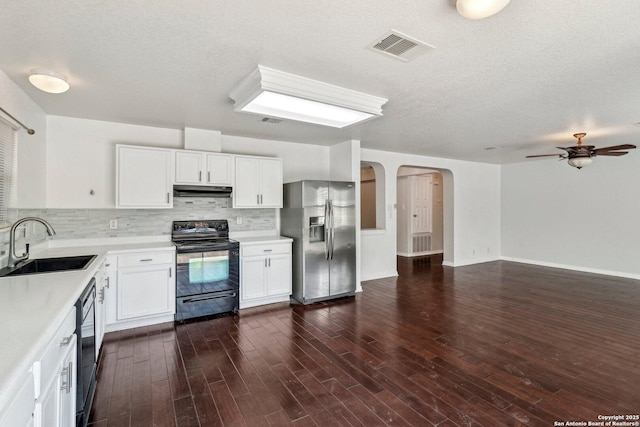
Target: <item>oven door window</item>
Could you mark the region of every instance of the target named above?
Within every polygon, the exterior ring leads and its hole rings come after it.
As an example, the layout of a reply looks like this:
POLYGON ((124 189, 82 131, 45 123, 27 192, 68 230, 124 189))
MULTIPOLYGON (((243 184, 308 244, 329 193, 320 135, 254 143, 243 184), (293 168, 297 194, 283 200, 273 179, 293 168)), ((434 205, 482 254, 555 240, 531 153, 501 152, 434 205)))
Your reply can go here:
POLYGON ((177 253, 177 297, 234 289, 229 279, 229 250, 217 251, 190 253, 177 253))

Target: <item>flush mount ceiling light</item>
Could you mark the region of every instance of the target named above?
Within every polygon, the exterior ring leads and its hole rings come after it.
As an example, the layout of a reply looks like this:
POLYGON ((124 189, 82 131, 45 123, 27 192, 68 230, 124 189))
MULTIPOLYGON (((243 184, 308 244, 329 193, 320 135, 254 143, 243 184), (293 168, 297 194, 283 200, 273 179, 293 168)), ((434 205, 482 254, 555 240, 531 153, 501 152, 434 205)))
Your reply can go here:
POLYGON ((386 103, 387 99, 370 95, 322 82, 291 74, 258 65, 258 67, 238 84, 229 95, 235 102, 235 111, 244 112, 305 122, 338 128, 342 128, 357 123, 382 115, 382 105, 386 103))
POLYGON ((37 88, 45 92, 57 94, 65 92, 70 88, 65 76, 50 70, 42 69, 32 69, 30 72, 29 79, 30 83, 37 88))
POLYGON ((506 7, 511 0, 457 0, 456 7, 460 15, 468 19, 481 19, 489 17, 501 11, 505 7, 506 7))

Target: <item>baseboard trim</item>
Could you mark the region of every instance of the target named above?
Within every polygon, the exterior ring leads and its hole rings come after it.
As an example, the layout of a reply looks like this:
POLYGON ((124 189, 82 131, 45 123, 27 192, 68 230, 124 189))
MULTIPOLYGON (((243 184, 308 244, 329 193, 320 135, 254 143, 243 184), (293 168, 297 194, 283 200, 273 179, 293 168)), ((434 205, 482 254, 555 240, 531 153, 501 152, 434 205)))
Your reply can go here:
POLYGON ((627 273, 609 270, 599 269, 570 265, 557 263, 553 263, 542 261, 512 257, 503 256, 499 259, 507 261, 541 266, 582 272, 594 274, 598 274, 611 276, 631 279, 640 280, 640 274, 627 273))
POLYGON ((361 279, 362 282, 372 280, 383 279, 381 278, 397 277, 399 276, 397 271, 390 271, 386 272, 381 272, 365 276, 364 275, 361 279))
POLYGON ((398 252, 397 255, 400 256, 409 258, 423 256, 433 255, 438 254, 442 254, 444 250, 436 250, 434 251, 428 251, 416 253, 410 253, 398 252))
POLYGON ((443 261, 442 265, 450 267, 459 267, 478 264, 497 261, 502 258, 496 257, 487 257, 485 258, 481 258, 470 260, 466 260, 458 262, 443 261))

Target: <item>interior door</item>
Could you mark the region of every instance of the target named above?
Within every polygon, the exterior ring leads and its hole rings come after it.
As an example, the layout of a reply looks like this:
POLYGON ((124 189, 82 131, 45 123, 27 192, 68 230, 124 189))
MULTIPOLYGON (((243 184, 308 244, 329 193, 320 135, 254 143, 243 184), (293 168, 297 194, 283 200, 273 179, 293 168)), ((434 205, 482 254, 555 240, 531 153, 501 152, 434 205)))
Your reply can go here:
POLYGON ((332 250, 330 256, 330 295, 337 295, 355 291, 356 285, 356 199, 355 186, 354 182, 331 182, 329 188, 329 197, 332 208, 332 230, 331 242, 332 250))
POLYGON ((412 208, 411 210, 412 214, 411 229, 412 234, 424 233, 428 233, 432 232, 432 179, 431 175, 419 175, 411 177, 412 208))

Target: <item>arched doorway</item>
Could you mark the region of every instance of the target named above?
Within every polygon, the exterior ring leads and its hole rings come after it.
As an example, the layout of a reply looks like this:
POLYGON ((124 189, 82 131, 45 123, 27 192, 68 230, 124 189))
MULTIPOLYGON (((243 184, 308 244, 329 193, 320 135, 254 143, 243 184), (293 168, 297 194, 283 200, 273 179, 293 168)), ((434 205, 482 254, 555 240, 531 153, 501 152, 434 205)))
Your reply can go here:
POLYGON ((408 166, 403 165, 398 169, 397 176, 397 252, 398 256, 409 258, 431 256, 439 262, 446 261, 452 254, 453 233, 452 226, 453 211, 452 207, 453 197, 451 193, 453 186, 447 185, 447 181, 452 182, 452 175, 450 171, 433 168, 408 166))

